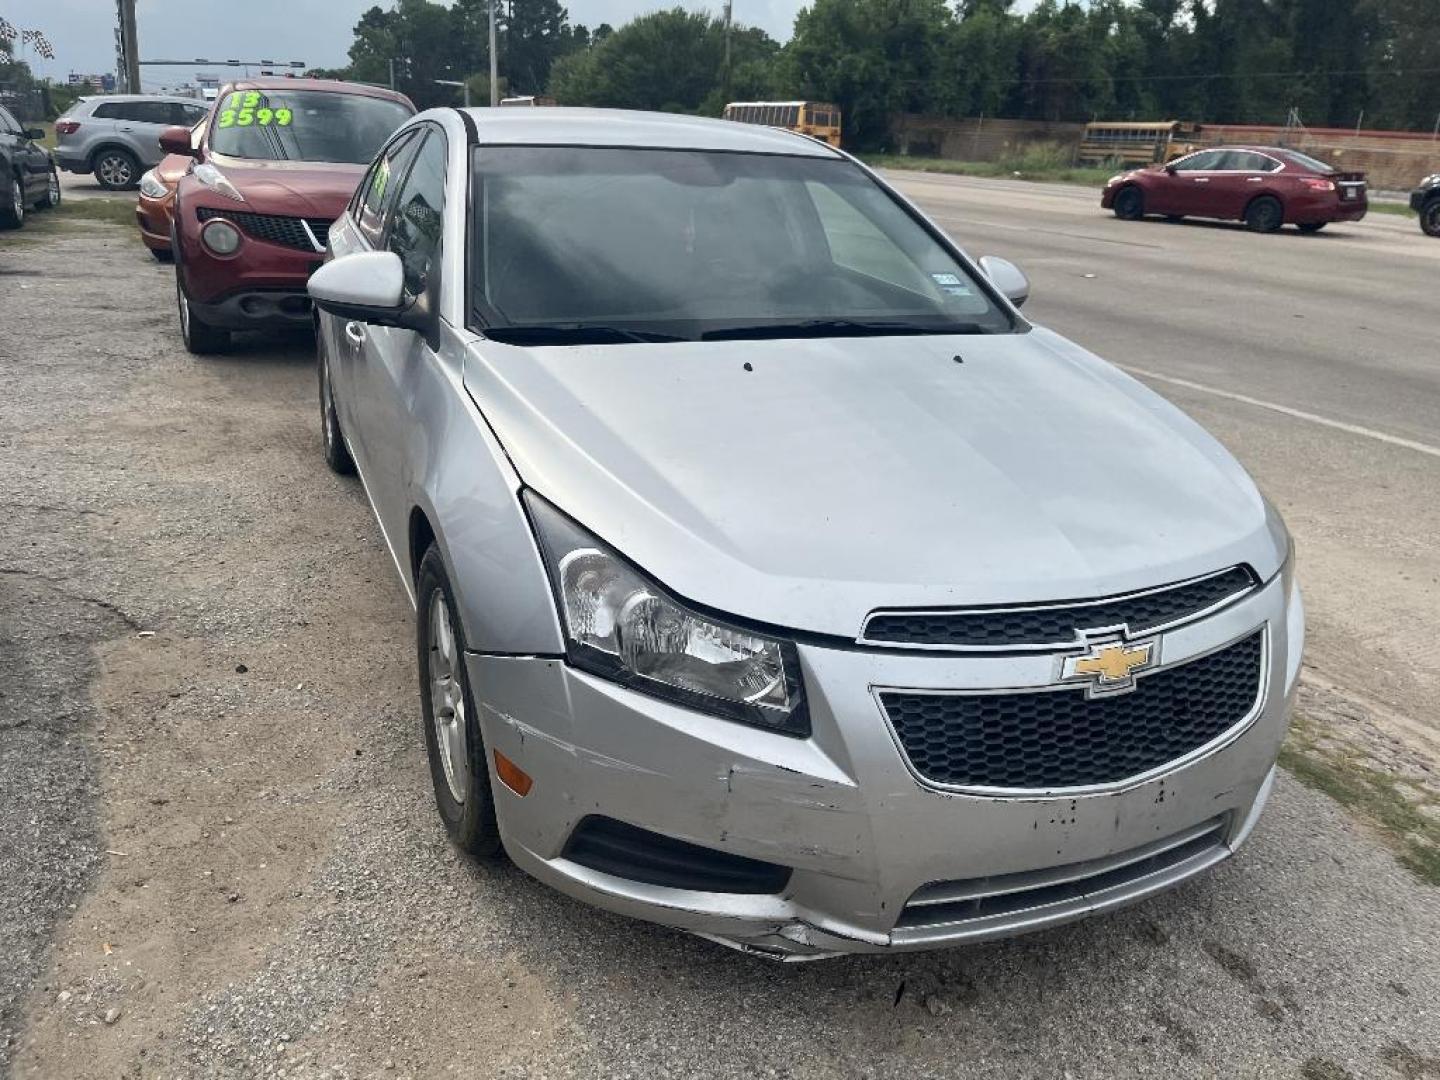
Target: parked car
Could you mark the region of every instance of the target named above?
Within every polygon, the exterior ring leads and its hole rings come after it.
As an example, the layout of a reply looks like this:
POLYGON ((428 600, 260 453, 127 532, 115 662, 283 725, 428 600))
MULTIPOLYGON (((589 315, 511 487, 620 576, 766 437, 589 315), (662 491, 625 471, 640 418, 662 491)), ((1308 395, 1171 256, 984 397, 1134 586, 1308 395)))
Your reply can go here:
POLYGON ((1296 150, 1259 146, 1206 148, 1167 163, 1120 174, 1109 179, 1102 194, 1102 205, 1123 219, 1138 219, 1148 215, 1162 215, 1175 220, 1188 216, 1243 221, 1251 231, 1270 232, 1293 223, 1303 232, 1314 233, 1333 221, 1359 221, 1369 209, 1364 172, 1344 172, 1296 150))
POLYGON ((58 175, 49 152, 38 143, 45 136, 42 129, 24 127, 8 109, 0 105, 0 227, 17 228, 22 227, 29 207, 46 208, 58 205, 61 197, 58 175))
POLYGON ((233 330, 311 326, 312 317, 305 281, 323 259, 330 223, 340 214, 377 149, 416 110, 403 94, 369 85, 328 80, 246 79, 223 88, 197 147, 187 129, 170 128, 160 140, 168 153, 193 156, 194 162, 177 185, 171 217, 180 323, 186 348, 198 355, 226 349, 233 330))
POLYGON ((1433 237, 1440 237, 1440 172, 1425 177, 1410 195, 1410 206, 1418 214, 1421 227, 1426 234, 1433 237))
POLYGON ((155 167, 144 174, 140 179, 136 210, 137 223, 142 240, 157 261, 167 262, 172 260, 171 240, 175 191, 180 181, 194 163, 193 151, 199 148, 203 140, 205 123, 204 119, 190 130, 191 154, 167 153, 155 167))
POLYGON ((1269 794, 1298 674, 1304 626, 1286 528, 1238 463, 1193 421, 1134 379, 1019 313, 1029 283, 1005 260, 971 259, 917 209, 852 157, 795 133, 686 116, 562 109, 429 110, 389 140, 331 232, 328 260, 308 281, 319 317, 319 397, 325 455, 335 471, 358 470, 415 610, 421 710, 437 808, 455 843, 476 855, 505 851, 523 870, 580 899, 777 958, 950 945, 1049 927, 1152 895, 1227 859, 1247 838, 1269 794))
POLYGON ((148 95, 81 96, 55 123, 56 141, 55 157, 59 167, 71 173, 93 174, 101 186, 114 191, 136 188, 143 172, 160 161, 159 135, 168 127, 180 125, 190 128, 209 112, 207 104, 193 99, 148 95))

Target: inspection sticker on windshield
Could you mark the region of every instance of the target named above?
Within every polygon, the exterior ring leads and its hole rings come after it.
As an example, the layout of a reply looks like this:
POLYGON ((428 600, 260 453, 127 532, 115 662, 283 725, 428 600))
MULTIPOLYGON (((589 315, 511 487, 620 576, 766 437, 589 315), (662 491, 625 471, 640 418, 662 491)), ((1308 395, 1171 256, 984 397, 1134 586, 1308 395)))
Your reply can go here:
POLYGON ((218 128, 237 126, 289 126, 293 120, 293 111, 287 108, 274 109, 262 105, 262 95, 256 91, 236 92, 229 94, 219 115, 218 128))
POLYGON ((947 295, 966 296, 971 295, 971 290, 957 275, 950 273, 931 273, 931 277, 947 295))

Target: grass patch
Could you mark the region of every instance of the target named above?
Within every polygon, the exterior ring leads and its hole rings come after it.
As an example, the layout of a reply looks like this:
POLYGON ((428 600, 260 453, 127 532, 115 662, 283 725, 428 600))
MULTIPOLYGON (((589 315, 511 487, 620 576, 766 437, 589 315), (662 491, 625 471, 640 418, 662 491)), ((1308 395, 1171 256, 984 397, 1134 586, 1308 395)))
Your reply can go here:
POLYGON ((1391 202, 1379 202, 1371 200, 1368 206, 1369 211, 1414 219, 1419 215, 1406 204, 1391 202))
POLYGON ((896 155, 859 155, 869 164, 876 167, 983 177, 1015 178, 1038 182, 1055 182, 1100 185, 1116 172, 1116 168, 1105 166, 1077 166, 1071 163, 1071 152, 1057 144, 1039 143, 991 162, 978 162, 896 155))
POLYGON ((58 208, 47 210, 32 210, 27 213, 24 226, 19 231, 0 231, 0 247, 31 245, 69 233, 79 231, 90 231, 97 225, 123 227, 139 243, 140 237, 134 215, 134 203, 129 200, 96 199, 64 200, 58 208))
POLYGON ((1440 885, 1440 819, 1425 812, 1440 804, 1434 796, 1364 762, 1358 752, 1347 747, 1321 746, 1314 724, 1297 715, 1290 735, 1280 753, 1280 763, 1306 786, 1321 791, 1377 828, 1396 855, 1398 861, 1421 881, 1431 885, 1440 885))
POLYGON ((90 198, 63 200, 60 206, 53 211, 41 212, 27 220, 27 227, 31 223, 49 218, 59 222, 72 223, 96 221, 136 228, 135 202, 129 199, 90 198))

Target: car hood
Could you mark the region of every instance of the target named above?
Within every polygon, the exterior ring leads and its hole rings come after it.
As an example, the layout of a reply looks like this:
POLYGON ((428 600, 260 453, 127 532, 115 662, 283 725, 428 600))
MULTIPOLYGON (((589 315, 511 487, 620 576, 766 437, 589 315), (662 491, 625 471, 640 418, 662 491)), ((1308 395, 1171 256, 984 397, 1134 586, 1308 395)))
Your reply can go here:
POLYGON ((333 220, 341 214, 364 173, 367 166, 344 163, 269 162, 212 155, 208 160, 219 169, 244 196, 249 211, 258 213, 321 218, 333 220))
POLYGON ((1198 425, 1142 385, 1051 331, 1035 329, 1025 334, 519 348, 480 339, 467 354, 465 383, 516 466, 522 480, 682 597, 713 608, 782 627, 854 639, 868 613, 878 608, 1024 603, 1100 596, 1172 582, 1245 562, 1266 579, 1278 569, 1285 553, 1285 532, 1244 470, 1198 425))

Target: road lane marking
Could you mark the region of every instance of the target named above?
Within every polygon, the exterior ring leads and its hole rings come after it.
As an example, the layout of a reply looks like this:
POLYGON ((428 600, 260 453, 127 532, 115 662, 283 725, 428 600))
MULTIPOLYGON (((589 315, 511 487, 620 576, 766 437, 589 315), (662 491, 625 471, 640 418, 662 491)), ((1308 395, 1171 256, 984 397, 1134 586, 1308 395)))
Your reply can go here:
POLYGON ((1265 409, 1327 427, 1440 458, 1440 447, 1434 446, 1361 426, 1333 419, 1272 402, 1127 365, 1117 365, 1129 373, 1148 379, 1174 385, 1226 399, 1265 409))

